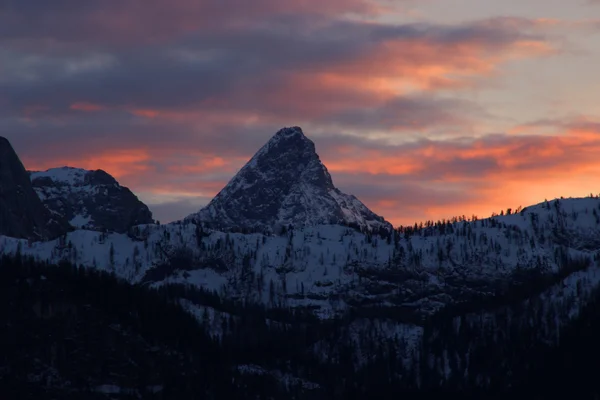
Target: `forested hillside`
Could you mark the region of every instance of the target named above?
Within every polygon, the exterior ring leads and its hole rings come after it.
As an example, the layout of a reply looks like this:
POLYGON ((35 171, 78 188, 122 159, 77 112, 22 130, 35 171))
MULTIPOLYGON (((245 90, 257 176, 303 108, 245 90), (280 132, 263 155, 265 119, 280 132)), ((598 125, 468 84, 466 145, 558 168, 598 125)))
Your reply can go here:
POLYGON ((569 327, 561 332, 558 347, 539 339, 542 328, 565 310, 545 310, 543 301, 530 300, 516 292, 497 299, 497 304, 464 304, 459 308, 448 308, 424 325, 422 344, 413 348, 400 340, 383 337, 381 316, 349 313, 342 318, 324 321, 296 310, 242 304, 188 285, 166 285, 158 289, 128 283, 100 270, 86 269, 65 263, 57 267, 18 256, 14 258, 3 257, 0 266, 1 379, 0 393, 8 398, 64 399, 69 398, 165 399, 180 398, 249 399, 335 399, 396 398, 401 394, 406 398, 423 398, 432 394, 453 392, 476 398, 497 398, 532 391, 539 396, 567 389, 585 396, 600 393, 594 374, 600 359, 600 348, 596 339, 600 333, 600 297, 596 295, 569 327), (182 302, 196 317, 178 305, 182 302))
POLYGON ((29 259, 10 259, 4 256, 0 263, 0 355, 0 394, 2 398, 53 399, 75 399, 116 398, 120 399, 229 398, 247 399, 259 394, 261 399, 281 394, 277 380, 269 376, 244 377, 232 367, 235 361, 226 348, 208 337, 195 319, 172 301, 164 291, 160 293, 129 284, 107 273, 66 264, 55 266, 37 263, 29 259))

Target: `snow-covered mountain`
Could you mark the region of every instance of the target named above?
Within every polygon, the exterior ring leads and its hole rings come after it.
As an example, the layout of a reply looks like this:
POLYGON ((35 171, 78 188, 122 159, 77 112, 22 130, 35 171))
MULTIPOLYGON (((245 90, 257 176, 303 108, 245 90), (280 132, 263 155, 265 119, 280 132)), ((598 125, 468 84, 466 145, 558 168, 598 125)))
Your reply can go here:
POLYGON ((588 198, 557 200, 528 207, 518 213, 474 221, 456 221, 437 224, 415 231, 394 231, 387 237, 362 233, 342 225, 303 226, 279 235, 249 234, 204 230, 190 221, 163 225, 145 225, 134 228, 136 235, 79 230, 68 234, 66 239, 31 244, 7 237, 0 238, 0 252, 13 253, 20 247, 22 253, 53 261, 67 260, 89 266, 109 269, 132 282, 159 285, 166 283, 185 283, 220 293, 229 298, 241 298, 269 305, 285 304, 291 307, 311 308, 324 318, 352 307, 383 307, 415 316, 431 314, 448 304, 494 295, 533 276, 565 276, 581 266, 594 266, 600 258, 600 198, 588 198))
POLYGON ((34 191, 28 178, 26 170, 8 140, 0 136, 0 234, 5 235, 36 240, 54 238, 64 233, 70 229, 65 220, 59 216, 53 215, 45 209, 34 191))
POLYGON ((354 196, 345 194, 335 187, 329 173, 316 152, 314 143, 306 137, 300 127, 292 127, 279 130, 252 158, 215 197, 208 205, 195 214, 188 216, 186 220, 199 222, 206 226, 223 230, 242 229, 265 231, 278 231, 277 227, 292 225, 297 227, 330 224, 338 224, 351 225, 367 231, 392 228, 390 224, 370 210, 354 196))
MULTIPOLYGON (((346 345, 352 346, 357 368, 374 358, 372 347, 375 343, 397 342, 396 354, 407 369, 414 371, 435 370, 443 380, 457 375, 477 380, 486 379, 485 371, 463 366, 483 362, 490 349, 477 340, 460 342, 466 329, 471 338, 478 332, 506 332, 507 321, 512 321, 512 328, 535 330, 526 337, 540 343, 556 344, 562 332, 592 300, 600 285, 600 197, 557 199, 528 207, 517 212, 478 220, 457 219, 424 225, 422 229, 398 229, 389 236, 365 233, 340 225, 300 226, 279 235, 256 233, 247 234, 209 230, 189 221, 162 225, 140 225, 127 234, 78 230, 54 241, 35 242, 0 236, 0 253, 30 255, 40 260, 64 261, 111 271, 135 284, 154 287, 176 284, 205 289, 228 301, 240 299, 240 304, 261 304, 267 307, 310 310, 323 319, 350 314, 342 337, 336 336, 313 343, 314 352, 336 360, 346 345), (432 326, 429 322, 434 315, 447 314, 447 306, 458 308, 449 313, 450 323, 432 326), (465 347, 457 354, 446 351, 449 337, 465 347), (425 342, 431 343, 429 359, 421 354, 425 342)), ((208 305, 186 299, 181 301, 183 307, 198 318, 213 335, 225 335, 223 320, 235 320, 234 308, 219 308, 218 302, 208 305)), ((521 330, 510 330, 511 343, 519 343, 521 330)), ((507 337, 499 335, 499 346, 506 343, 507 337)))
MULTIPOLYGON (((309 311, 324 320, 341 317, 335 324, 321 320, 326 333, 311 341, 307 349, 333 365, 355 364, 357 370, 382 357, 373 349, 383 343, 393 361, 400 360, 411 384, 421 381, 427 370, 438 384, 458 379, 459 385, 490 386, 490 376, 508 376, 513 372, 504 361, 534 344, 557 345, 564 331, 600 293, 600 197, 557 199, 483 219, 454 218, 396 230, 353 197, 337 191, 313 146, 298 127, 281 129, 242 169, 206 208, 182 221, 156 226, 135 197, 105 172, 63 168, 31 173, 31 183, 13 150, 0 140, 0 254, 26 255, 56 263, 60 261, 110 271, 140 287, 161 288, 199 321, 213 337, 242 336, 232 327, 240 326, 245 307, 257 307, 268 326, 285 325, 290 332, 298 327, 276 318, 280 311, 309 311), (48 238, 50 214, 79 228, 53 240, 34 242, 25 238, 48 238), (120 226, 116 219, 129 221, 120 226)), ((304 380, 275 369, 245 363, 237 368, 244 374, 272 374, 282 380, 304 380)))
POLYGON ((105 230, 117 232, 125 232, 131 227, 136 225, 153 223, 152 214, 148 207, 143 203, 126 187, 120 185, 111 175, 101 170, 92 171, 78 168, 64 167, 50 169, 46 171, 30 171, 31 182, 35 191, 47 209, 56 215, 66 219, 73 227, 78 229, 105 230))
MULTIPOLYGON (((286 128, 277 133, 251 160, 206 208, 186 220, 164 225, 132 223, 123 231, 102 232, 81 228, 51 241, 31 242, 10 231, 0 237, 0 254, 25 255, 55 263, 62 261, 110 271, 132 283, 178 293, 176 298, 185 310, 198 318, 209 333, 217 338, 232 334, 231 327, 243 312, 239 305, 259 305, 261 309, 309 311, 324 320, 340 316, 344 324, 340 332, 311 343, 310 350, 336 362, 351 347, 352 362, 358 370, 373 360, 373 344, 388 343, 407 371, 433 371, 438 383, 459 376, 480 385, 492 374, 480 364, 488 357, 490 348, 519 344, 521 336, 552 345, 559 343, 560 335, 594 299, 600 288, 600 197, 557 199, 483 219, 467 220, 463 217, 393 230, 357 200, 338 191, 314 150, 314 146, 298 128, 286 128), (509 331, 509 336, 498 336, 492 344, 482 332, 509 331), (201 292, 220 300, 205 302, 194 296, 201 292), (472 340, 464 340, 466 331, 472 340)), ((95 196, 108 196, 121 187, 111 178, 81 170, 66 168, 31 174, 39 195, 58 218, 91 217, 115 200, 95 196)), ((16 194, 30 182, 16 184, 1 172, 2 194, 6 186, 16 194)), ((500 377, 511 371, 501 370, 500 377)), ((96 228, 86 223, 79 226, 96 228)))
POLYGON ((371 212, 355 198, 343 194, 334 187, 330 176, 315 152, 314 145, 297 127, 281 129, 241 170, 207 207, 183 221, 165 225, 154 225, 134 195, 130 195, 131 206, 122 198, 131 193, 104 172, 64 168, 32 173, 31 177, 40 197, 56 215, 68 217, 74 225, 86 228, 107 228, 109 234, 79 229, 58 240, 32 244, 7 237, 0 238, 0 252, 13 253, 17 251, 50 261, 68 260, 78 264, 109 269, 132 282, 159 285, 166 283, 188 283, 237 299, 241 298, 260 303, 313 309, 323 317, 351 308, 377 306, 399 308, 416 317, 431 314, 448 304, 494 295, 533 274, 553 276, 600 259, 600 200, 596 197, 552 201, 529 207, 512 214, 472 221, 459 219, 427 224, 421 229, 388 230, 389 223, 371 212), (274 234, 269 231, 278 225, 293 227, 274 234), (235 227, 258 228, 252 233, 244 233, 235 227), (125 225, 109 224, 117 220, 128 221, 125 225), (363 232, 352 228, 352 223, 361 227, 363 232))

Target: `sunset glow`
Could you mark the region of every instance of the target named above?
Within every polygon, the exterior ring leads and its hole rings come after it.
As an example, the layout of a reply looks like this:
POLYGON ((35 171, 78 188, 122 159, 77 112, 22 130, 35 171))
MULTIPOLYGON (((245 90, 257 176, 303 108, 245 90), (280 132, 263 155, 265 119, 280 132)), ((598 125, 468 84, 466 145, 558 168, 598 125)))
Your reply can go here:
POLYGON ((66 165, 107 171, 147 203, 162 223, 181 218, 205 205, 281 126, 301 126, 331 173, 335 184, 396 225, 460 215, 483 217, 507 208, 515 208, 557 197, 583 196, 600 192, 600 84, 595 66, 600 65, 600 23, 588 17, 600 13, 600 3, 587 1, 507 0, 500 6, 474 0, 399 0, 397 7, 378 0, 289 1, 259 0, 248 3, 230 0, 153 0, 146 2, 107 1, 97 5, 60 0, 66 6, 44 11, 17 5, 0 10, 0 25, 6 33, 0 39, 0 135, 9 138, 28 169, 37 170, 66 165), (452 10, 442 16, 438 9, 452 10))

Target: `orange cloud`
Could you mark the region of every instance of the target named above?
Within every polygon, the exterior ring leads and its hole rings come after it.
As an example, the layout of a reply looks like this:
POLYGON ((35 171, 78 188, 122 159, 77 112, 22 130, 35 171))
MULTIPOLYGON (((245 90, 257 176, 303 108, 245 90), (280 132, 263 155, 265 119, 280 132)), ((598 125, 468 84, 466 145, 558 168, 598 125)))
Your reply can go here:
POLYGON ((600 128, 594 130, 584 125, 564 128, 560 134, 541 136, 521 136, 501 135, 485 137, 466 143, 447 141, 399 146, 393 146, 364 149, 358 143, 355 147, 345 143, 339 152, 333 150, 322 157, 334 176, 341 174, 347 175, 348 186, 352 185, 352 175, 355 182, 372 182, 372 195, 365 189, 365 203, 394 223, 408 224, 423 219, 439 219, 457 215, 472 215, 487 216, 502 209, 524 206, 559 196, 585 196, 592 192, 597 193, 600 170, 600 128), (407 198, 401 189, 408 183, 419 188, 414 198, 407 198), (399 188, 379 194, 385 185, 399 188), (458 197, 461 201, 451 201, 450 196, 458 197), (394 199, 389 192, 398 194, 398 198, 394 199))
POLYGON ((112 150, 90 154, 86 154, 81 157, 66 159, 50 160, 46 160, 41 163, 36 160, 32 160, 25 158, 24 162, 28 169, 33 170, 45 170, 51 168, 62 166, 70 166, 92 170, 101 169, 109 173, 118 179, 130 175, 143 174, 150 169, 147 163, 152 159, 149 151, 142 149, 136 149, 118 150, 114 149, 112 150))
MULTIPOLYGON (((436 92, 440 90, 470 88, 482 82, 479 78, 492 76, 497 73, 502 63, 518 58, 546 56, 556 51, 550 43, 525 36, 521 39, 509 40, 494 46, 474 34, 463 39, 446 42, 437 37, 429 37, 425 33, 419 37, 395 37, 373 43, 349 57, 328 60, 317 66, 289 70, 279 74, 280 78, 263 86, 252 87, 233 93, 224 93, 190 106, 197 115, 206 115, 213 120, 223 118, 238 118, 242 125, 252 122, 270 122, 300 118, 322 124, 325 120, 333 121, 336 115, 363 109, 377 109, 398 98, 416 92, 436 92)), ((390 130, 417 130, 422 127, 405 119, 398 119, 393 112, 378 121, 390 130)), ((468 119, 456 111, 453 124, 462 124, 468 119)), ((445 119, 444 124, 449 127, 451 122, 445 119)), ((161 114, 168 118, 169 114, 161 114)))
MULTIPOLYGON (((265 122, 299 116, 304 119, 320 119, 338 113, 359 108, 375 108, 398 97, 417 91, 435 92, 440 90, 470 88, 483 82, 477 78, 493 76, 503 62, 519 58, 544 56, 557 51, 546 39, 528 35, 509 35, 509 28, 521 33, 523 26, 546 24, 519 20, 503 19, 499 22, 488 22, 455 27, 435 26, 402 34, 403 27, 398 28, 366 23, 356 23, 346 30, 325 29, 324 34, 356 36, 356 45, 347 39, 340 41, 340 46, 349 48, 336 57, 316 57, 307 51, 307 57, 299 65, 279 68, 271 72, 265 65, 265 77, 259 74, 252 82, 237 83, 238 75, 232 75, 230 80, 242 87, 232 92, 224 89, 204 98, 191 81, 189 91, 197 91, 197 97, 183 91, 190 100, 182 106, 178 100, 173 107, 165 106, 169 101, 162 103, 154 107, 143 91, 144 98, 134 99, 121 108, 135 115, 151 119, 159 118, 177 120, 205 117, 211 120, 237 118, 242 126, 257 120, 265 122)), ((86 111, 97 110, 100 106, 76 102, 71 108, 86 111)), ((386 125, 395 129, 405 126, 389 121, 386 125)), ((334 42, 326 44, 334 53, 334 42)), ((257 44, 257 52, 265 51, 257 44)), ((126 92, 125 97, 135 96, 126 92)))
POLYGON ((137 116, 139 116, 149 118, 155 118, 160 115, 163 116, 167 115, 161 112, 157 110, 145 109, 133 109, 135 110, 131 110, 131 113, 137 116))
POLYGON ((380 154, 376 150, 362 153, 359 157, 350 157, 342 159, 335 159, 330 162, 326 162, 327 167, 332 173, 339 172, 349 173, 358 172, 365 172, 374 175, 380 174, 399 175, 409 175, 414 173, 423 168, 422 163, 418 160, 404 158, 396 156, 380 154))
MULTIPOLYGON (((324 143, 321 147, 319 137, 313 138, 324 162, 332 174, 335 183, 344 190, 356 195, 371 208, 395 224, 411 224, 417 221, 463 215, 484 217, 509 207, 514 208, 561 196, 585 196, 592 192, 598 192, 597 182, 600 175, 600 126, 587 119, 562 124, 561 132, 553 135, 491 135, 467 142, 463 140, 427 141, 392 146, 385 143, 342 139, 324 143)), ((226 158, 221 155, 181 149, 163 148, 158 144, 154 147, 105 150, 104 152, 83 154, 79 157, 49 161, 39 164, 25 158, 24 163, 31 169, 44 169, 64 165, 105 170, 134 191, 170 198, 177 194, 189 199, 194 197, 207 199, 215 195, 248 159, 251 154, 226 158)))
MULTIPOLYGON (((335 183, 343 189, 357 196, 374 210, 396 224, 411 224, 420 220, 445 218, 457 215, 477 215, 482 217, 509 207, 524 206, 559 196, 583 196, 599 190, 597 184, 600 171, 600 124, 584 119, 567 122, 554 121, 557 133, 550 135, 492 135, 469 141, 461 140, 426 141, 397 145, 353 139, 345 141, 341 138, 320 144, 318 136, 313 138, 323 161, 332 174, 335 183)), ((47 160, 41 164, 29 159, 23 159, 29 169, 45 169, 63 165, 105 170, 134 191, 170 197, 175 194, 201 198, 213 197, 249 158, 251 154, 227 157, 217 154, 165 146, 158 143, 153 147, 118 149, 109 149, 96 153, 96 149, 69 159, 47 160)))
POLYGON ((78 102, 71 104, 69 108, 73 110, 88 112, 101 111, 105 109, 105 107, 100 105, 87 102, 78 102))
POLYGON ((221 170, 228 167, 229 163, 225 161, 222 157, 214 156, 209 156, 193 165, 172 165, 168 167, 168 171, 174 173, 201 173, 210 171, 215 170, 221 170))
POLYGON ((365 87, 365 81, 369 82, 378 81, 378 87, 389 92, 392 87, 412 87, 422 90, 434 90, 473 85, 469 78, 479 76, 488 76, 495 73, 498 65, 509 60, 550 55, 557 51, 552 44, 540 39, 526 38, 510 41, 495 47, 474 35, 461 41, 449 42, 425 36, 414 38, 395 38, 372 46, 354 60, 345 60, 341 65, 331 65, 329 75, 337 74, 337 80, 347 84, 350 78, 354 83, 365 87))
POLYGON ((119 149, 105 149, 76 157, 53 159, 42 161, 26 158, 22 159, 28 170, 44 170, 61 166, 71 166, 91 170, 102 169, 116 178, 120 184, 130 187, 134 192, 150 193, 153 195, 171 197, 175 194, 189 196, 195 195, 199 197, 214 196, 248 159, 245 157, 225 159, 219 156, 190 151, 185 152, 181 150, 175 152, 171 149, 158 147, 119 149), (217 178, 206 179, 209 175, 217 178))

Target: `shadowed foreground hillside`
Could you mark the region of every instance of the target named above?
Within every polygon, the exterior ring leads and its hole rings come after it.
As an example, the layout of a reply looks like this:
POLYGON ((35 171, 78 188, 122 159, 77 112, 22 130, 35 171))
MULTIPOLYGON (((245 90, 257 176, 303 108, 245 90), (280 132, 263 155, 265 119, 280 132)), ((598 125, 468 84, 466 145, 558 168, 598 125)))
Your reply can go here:
MULTIPOLYGON (((283 309, 269 310, 256 306, 236 304, 211 293, 180 285, 151 289, 130 284, 100 270, 79 268, 66 263, 57 266, 34 262, 19 255, 15 258, 2 257, 0 266, 0 398, 59 399, 361 399, 428 398, 432 395, 460 394, 464 398, 507 398, 526 394, 531 398, 544 398, 561 393, 583 399, 600 394, 600 388, 595 377, 600 357, 600 298, 596 295, 571 326, 562 332, 559 346, 554 348, 536 340, 535 311, 521 311, 522 317, 534 323, 529 329, 510 324, 503 334, 507 336, 504 341, 494 332, 468 326, 455 336, 448 327, 449 318, 442 317, 432 320, 426 329, 428 339, 419 351, 422 355, 421 364, 438 352, 436 345, 449 352, 461 352, 464 343, 471 343, 471 377, 483 373, 491 379, 485 390, 474 390, 469 378, 451 374, 443 384, 435 369, 422 367, 418 370, 403 367, 396 352, 397 343, 370 341, 366 364, 357 367, 356 361, 360 351, 346 344, 353 320, 323 321, 283 309), (183 298, 190 304, 224 312, 219 334, 208 335, 214 327, 206 312, 198 319, 177 304, 183 298), (414 385, 415 379, 420 381, 420 390, 414 385), (514 372, 510 377, 505 374, 506 369, 514 372)), ((494 311, 499 318, 506 310, 501 307, 494 311)))
MULTIPOLYGON (((120 281, 106 273, 67 265, 49 266, 26 260, 4 258, 0 263, 0 398, 49 399, 142 398, 146 399, 203 398, 252 398, 253 389, 230 369, 226 355, 216 343, 207 337, 196 320, 178 306, 155 293, 120 281)), ((266 377, 252 377, 262 394, 272 387, 275 395, 277 387, 266 377)))

